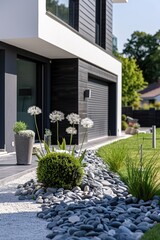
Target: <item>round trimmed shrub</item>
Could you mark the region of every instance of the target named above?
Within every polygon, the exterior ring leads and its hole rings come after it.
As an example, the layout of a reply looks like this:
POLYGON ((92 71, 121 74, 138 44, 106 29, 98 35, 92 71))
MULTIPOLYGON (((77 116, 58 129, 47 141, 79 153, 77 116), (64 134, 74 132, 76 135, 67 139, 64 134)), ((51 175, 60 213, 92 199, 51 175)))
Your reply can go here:
POLYGON ((125 114, 122 114, 122 121, 126 121, 127 118, 125 114))
POLYGON ((128 125, 125 121, 122 121, 122 130, 126 130, 127 129, 128 125))
POLYGON ((48 154, 43 157, 38 161, 37 174, 38 181, 42 183, 47 187, 54 187, 52 186, 59 188, 71 189, 75 186, 80 185, 83 175, 83 168, 79 160, 73 156, 67 153, 59 153, 53 152, 48 154))

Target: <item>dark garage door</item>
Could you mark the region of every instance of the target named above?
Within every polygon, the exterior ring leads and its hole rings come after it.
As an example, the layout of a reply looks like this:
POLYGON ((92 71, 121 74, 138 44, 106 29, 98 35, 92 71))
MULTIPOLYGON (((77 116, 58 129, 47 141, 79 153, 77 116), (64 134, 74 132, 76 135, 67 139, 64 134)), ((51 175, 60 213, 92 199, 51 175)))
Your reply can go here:
POLYGON ((89 129, 88 134, 88 140, 101 137, 108 135, 108 86, 105 82, 93 80, 90 80, 88 83, 88 89, 91 89, 91 98, 88 99, 88 117, 92 119, 94 121, 94 125, 93 128, 89 129))

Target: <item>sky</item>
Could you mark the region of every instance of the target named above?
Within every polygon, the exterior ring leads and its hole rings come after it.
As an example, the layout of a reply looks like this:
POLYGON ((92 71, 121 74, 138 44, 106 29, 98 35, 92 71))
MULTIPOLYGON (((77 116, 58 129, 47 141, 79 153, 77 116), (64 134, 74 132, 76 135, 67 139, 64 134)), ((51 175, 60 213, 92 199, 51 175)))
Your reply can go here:
POLYGON ((117 37, 118 41, 118 51, 122 53, 123 46, 125 42, 126 44, 128 37, 130 40, 131 34, 135 31, 142 31, 151 34, 155 34, 159 29, 160 31, 160 0, 128 0, 128 3, 118 3, 113 4, 113 34, 117 37))

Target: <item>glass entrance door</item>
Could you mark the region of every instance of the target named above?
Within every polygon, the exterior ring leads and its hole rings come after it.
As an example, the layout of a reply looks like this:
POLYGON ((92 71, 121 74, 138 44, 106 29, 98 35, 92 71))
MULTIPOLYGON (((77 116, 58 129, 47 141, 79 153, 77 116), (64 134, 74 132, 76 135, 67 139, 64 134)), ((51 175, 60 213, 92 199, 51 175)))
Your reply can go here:
POLYGON ((24 121, 27 125, 29 130, 30 129, 31 129, 35 131, 34 120, 33 116, 31 116, 27 113, 27 109, 31 106, 36 105, 37 101, 36 102, 37 96, 37 89, 36 85, 37 79, 37 64, 34 62, 18 58, 17 61, 17 121, 24 121))

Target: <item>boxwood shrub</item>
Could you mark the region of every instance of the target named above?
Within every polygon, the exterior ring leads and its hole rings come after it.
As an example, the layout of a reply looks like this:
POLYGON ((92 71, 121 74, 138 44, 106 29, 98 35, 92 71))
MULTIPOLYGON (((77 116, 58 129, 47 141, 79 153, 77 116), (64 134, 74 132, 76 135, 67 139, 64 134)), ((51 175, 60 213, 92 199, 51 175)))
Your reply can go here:
POLYGON ((128 126, 127 122, 123 121, 122 122, 122 130, 126 130, 128 126))
POLYGON ((80 163, 78 159, 71 155, 67 153, 61 153, 51 152, 53 153, 49 153, 43 157, 38 161, 37 174, 38 181, 42 183, 47 187, 56 187, 60 188, 71 189, 75 186, 80 185, 83 175, 83 168, 80 163))

